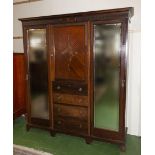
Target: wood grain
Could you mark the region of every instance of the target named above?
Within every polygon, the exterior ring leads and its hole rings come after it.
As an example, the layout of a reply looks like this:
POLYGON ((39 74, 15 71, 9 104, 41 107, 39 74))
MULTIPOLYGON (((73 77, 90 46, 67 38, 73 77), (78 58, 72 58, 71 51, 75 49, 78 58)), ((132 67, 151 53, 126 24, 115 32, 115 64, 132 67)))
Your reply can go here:
POLYGON ((26 78, 25 73, 25 67, 24 54, 22 53, 14 53, 13 56, 13 109, 14 119, 18 117, 23 114, 25 114, 26 110, 26 104, 25 87, 25 76, 26 78))

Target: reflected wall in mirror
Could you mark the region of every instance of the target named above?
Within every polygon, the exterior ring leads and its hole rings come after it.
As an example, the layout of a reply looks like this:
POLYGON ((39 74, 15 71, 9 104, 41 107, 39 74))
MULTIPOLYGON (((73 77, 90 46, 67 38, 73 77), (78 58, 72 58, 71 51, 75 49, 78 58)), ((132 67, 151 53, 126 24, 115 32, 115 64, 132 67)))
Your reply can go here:
POLYGON ((119 87, 120 57, 120 52, 121 30, 121 23, 117 23, 119 24, 98 24, 94 25, 94 56, 95 60, 94 69, 94 119, 94 127, 96 128, 100 128, 114 131, 118 131, 119 129, 119 87))
POLYGON ((47 59, 46 40, 46 29, 30 29, 27 31, 28 39, 28 49, 29 71, 30 95, 31 113, 31 117, 38 118, 47 119, 49 118, 48 101, 48 72, 47 59))

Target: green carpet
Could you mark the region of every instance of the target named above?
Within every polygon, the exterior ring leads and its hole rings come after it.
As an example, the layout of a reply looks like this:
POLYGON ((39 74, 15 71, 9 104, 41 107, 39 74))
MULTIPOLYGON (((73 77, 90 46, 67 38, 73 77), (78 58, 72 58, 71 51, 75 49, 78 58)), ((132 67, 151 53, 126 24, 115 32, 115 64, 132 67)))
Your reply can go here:
POLYGON ((41 129, 36 129, 32 128, 28 133, 25 129, 25 122, 24 118, 20 117, 14 121, 14 128, 13 132, 14 138, 13 143, 19 145, 21 145, 40 150, 47 152, 53 153, 53 155, 140 155, 140 145, 141 141, 139 137, 128 135, 127 138, 127 148, 125 153, 120 151, 117 145, 112 144, 98 141, 93 141, 92 144, 86 144, 83 138, 76 137, 63 134, 56 134, 56 136, 55 137, 51 137, 48 131, 40 130, 41 129))

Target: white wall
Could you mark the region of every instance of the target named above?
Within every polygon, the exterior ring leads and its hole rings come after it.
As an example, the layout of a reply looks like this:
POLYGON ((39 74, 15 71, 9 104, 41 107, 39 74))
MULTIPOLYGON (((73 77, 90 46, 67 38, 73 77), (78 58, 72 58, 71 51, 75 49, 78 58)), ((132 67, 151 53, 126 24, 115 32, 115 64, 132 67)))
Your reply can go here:
MULTIPOLYGON (((22 26, 20 21, 18 21, 18 18, 31 17, 60 14, 80 12, 99 10, 110 9, 114 8, 129 7, 131 6, 134 7, 134 16, 131 21, 131 23, 129 27, 129 50, 128 57, 129 61, 128 70, 128 80, 127 103, 127 119, 126 123, 128 127, 128 133, 134 135, 140 135, 140 104, 141 106, 140 97, 140 43, 141 25, 140 17, 141 19, 140 12, 141 5, 139 0, 84 0, 43 0, 41 1, 28 3, 16 5, 14 5, 14 36, 22 36, 22 26)), ((23 49, 22 40, 16 40, 14 38, 14 51, 17 52, 23 52, 23 49)))

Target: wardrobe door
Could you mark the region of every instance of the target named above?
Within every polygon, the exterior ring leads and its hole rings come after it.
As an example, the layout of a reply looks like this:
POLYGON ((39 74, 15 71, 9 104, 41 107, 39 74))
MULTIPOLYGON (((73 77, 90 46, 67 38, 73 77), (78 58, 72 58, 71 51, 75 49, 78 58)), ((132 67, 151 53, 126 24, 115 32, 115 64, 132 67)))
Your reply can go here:
POLYGON ((124 52, 121 48, 123 44, 124 37, 126 38, 125 30, 126 26, 120 22, 116 22, 106 23, 99 22, 93 24, 93 35, 94 57, 94 100, 94 116, 93 135, 97 137, 103 138, 109 140, 120 140, 124 139, 124 133, 125 129, 124 122, 124 113, 125 101, 122 100, 123 91, 125 83, 125 74, 124 70, 125 60, 124 62, 125 57, 124 52))
POLYGON ((54 41, 55 59, 55 80, 68 80, 83 81, 87 81, 87 55, 87 34, 86 25, 82 23, 83 24, 76 24, 54 25, 53 28, 54 41))
POLYGON ((48 60, 47 53, 48 55, 47 48, 47 33, 46 28, 31 28, 27 30, 27 59, 28 71, 27 69, 28 75, 28 103, 28 111, 29 123, 34 124, 43 125, 47 125, 44 121, 42 122, 37 120, 49 120, 48 91, 48 60))

